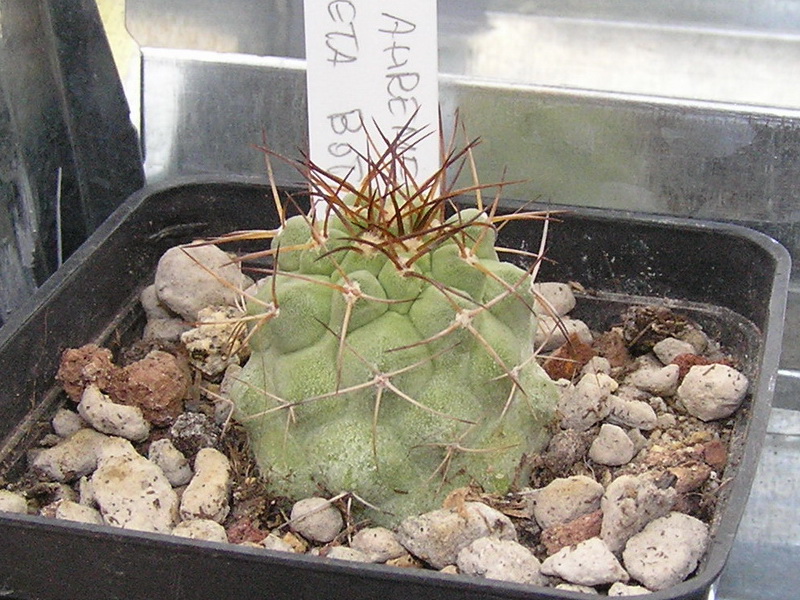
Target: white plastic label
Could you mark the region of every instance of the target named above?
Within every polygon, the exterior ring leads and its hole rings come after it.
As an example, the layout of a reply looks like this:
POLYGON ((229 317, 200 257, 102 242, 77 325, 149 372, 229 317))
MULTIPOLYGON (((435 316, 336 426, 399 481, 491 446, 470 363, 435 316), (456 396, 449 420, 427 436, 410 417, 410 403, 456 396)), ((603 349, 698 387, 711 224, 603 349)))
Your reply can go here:
POLYGON ((406 165, 416 181, 422 181, 439 169, 438 58, 436 0, 305 0, 305 20, 310 158, 315 165, 339 177, 346 177, 354 185, 364 178, 367 166, 363 156, 375 157, 386 148, 381 135, 391 141, 407 125, 410 131, 423 130, 430 134, 408 147, 402 147, 406 165), (376 147, 368 148, 368 136, 376 147))

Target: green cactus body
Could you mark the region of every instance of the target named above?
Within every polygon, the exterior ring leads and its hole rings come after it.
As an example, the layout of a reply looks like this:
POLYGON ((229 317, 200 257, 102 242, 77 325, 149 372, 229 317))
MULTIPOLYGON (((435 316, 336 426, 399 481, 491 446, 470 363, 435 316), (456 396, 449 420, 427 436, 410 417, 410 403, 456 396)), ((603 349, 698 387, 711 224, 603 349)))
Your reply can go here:
POLYGON ((336 216, 314 221, 300 215, 288 219, 272 243, 277 255, 277 268, 248 306, 251 314, 264 316, 251 335, 252 354, 232 391, 236 414, 249 433, 254 454, 272 493, 296 499, 313 494, 351 492, 380 510, 367 510, 374 522, 384 524, 437 507, 453 488, 476 483, 489 492, 505 493, 514 482, 523 455, 540 451, 548 439, 556 401, 556 388, 531 355, 535 320, 529 274, 513 264, 499 261, 495 247, 495 229, 485 212, 468 208, 444 219, 443 209, 431 210, 430 202, 398 193, 396 198, 348 200, 337 205, 336 216))

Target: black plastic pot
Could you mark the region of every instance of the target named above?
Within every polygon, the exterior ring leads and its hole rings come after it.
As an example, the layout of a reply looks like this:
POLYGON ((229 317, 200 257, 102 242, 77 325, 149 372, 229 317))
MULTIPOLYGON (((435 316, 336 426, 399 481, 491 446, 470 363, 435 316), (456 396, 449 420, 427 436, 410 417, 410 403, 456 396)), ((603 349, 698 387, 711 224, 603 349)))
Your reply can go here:
MULTIPOLYGON (((789 255, 779 244, 764 235, 735 226, 671 218, 643 217, 625 213, 579 209, 559 214, 550 227, 547 261, 539 280, 578 281, 592 293, 579 301, 578 315, 599 328, 618 316, 623 307, 638 302, 666 302, 688 313, 746 363, 753 396, 738 418, 736 440, 725 476, 732 476, 712 525, 713 542, 695 576, 676 587, 649 595, 648 599, 704 598, 723 568, 749 492, 766 427, 779 356, 789 269, 789 255)), ((585 597, 574 593, 422 571, 354 564, 21 515, 1 515, 0 520, 0 593, 3 597, 53 599, 256 598, 468 600, 585 597)), ((236 229, 275 226, 276 216, 264 182, 193 180, 144 190, 131 197, 63 266, 0 331, 0 370, 4 380, 0 397, 0 475, 11 477, 23 467, 24 455, 62 399, 53 378, 63 349, 94 341, 112 346, 136 325, 138 292, 150 281, 159 255, 175 244, 236 229)), ((512 222, 502 232, 503 244, 535 249, 539 242, 539 224, 512 222)))

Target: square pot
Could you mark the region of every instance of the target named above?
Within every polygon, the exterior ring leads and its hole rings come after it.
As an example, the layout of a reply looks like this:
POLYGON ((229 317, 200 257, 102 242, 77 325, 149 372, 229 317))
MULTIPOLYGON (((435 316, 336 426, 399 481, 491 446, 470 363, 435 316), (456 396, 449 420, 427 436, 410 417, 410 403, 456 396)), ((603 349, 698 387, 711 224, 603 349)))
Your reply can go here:
MULTIPOLYGON (((771 238, 739 226, 589 209, 558 209, 557 221, 550 225, 547 256, 539 281, 578 281, 589 291, 572 314, 596 328, 606 328, 627 305, 658 302, 687 313, 728 350, 742 360, 751 383, 751 398, 736 420, 739 443, 731 447, 726 475, 734 478, 724 489, 712 526, 712 542, 696 574, 676 587, 648 595, 652 600, 705 597, 724 566, 753 479, 765 431, 778 364, 790 264, 787 252, 771 238)), ((421 600, 585 597, 575 593, 424 571, 340 562, 119 529, 71 523, 30 515, 0 515, 0 590, 9 597, 50 599, 168 598, 396 598, 421 600)), ((62 350, 92 342, 115 348, 141 321, 138 294, 151 280, 158 258, 170 247, 197 238, 242 229, 275 227, 278 220, 265 182, 248 179, 193 179, 147 188, 130 197, 0 331, 0 371, 5 378, 0 400, 0 475, 10 479, 24 468, 24 456, 64 397, 53 381, 62 350)), ((502 229, 502 244, 535 250, 542 223, 516 221, 502 229)), ((509 200, 502 207, 512 210, 522 205, 509 200)))

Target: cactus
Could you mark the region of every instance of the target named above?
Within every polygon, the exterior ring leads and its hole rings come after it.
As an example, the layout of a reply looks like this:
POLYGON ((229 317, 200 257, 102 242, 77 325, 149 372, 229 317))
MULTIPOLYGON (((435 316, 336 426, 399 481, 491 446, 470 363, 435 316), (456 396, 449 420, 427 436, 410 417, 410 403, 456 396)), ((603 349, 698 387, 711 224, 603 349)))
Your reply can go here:
POLYGON ((402 149, 409 139, 398 136, 378 159, 369 161, 368 175, 358 187, 304 162, 318 209, 286 219, 280 201, 281 228, 269 234, 274 267, 248 303, 251 357, 231 389, 236 418, 246 428, 255 456, 271 493, 291 498, 348 492, 363 501, 372 521, 383 525, 436 507, 452 488, 477 484, 486 491, 504 493, 514 484, 524 455, 540 451, 548 439, 556 400, 555 386, 536 362, 532 341, 535 329, 531 283, 539 256, 528 271, 498 258, 496 229, 509 219, 542 218, 538 213, 497 214, 497 201, 484 208, 478 184, 468 190, 477 194, 477 207, 458 210, 453 200, 457 193, 444 186, 446 169, 470 154, 472 146, 448 156, 440 173, 420 184, 410 176, 402 149))

